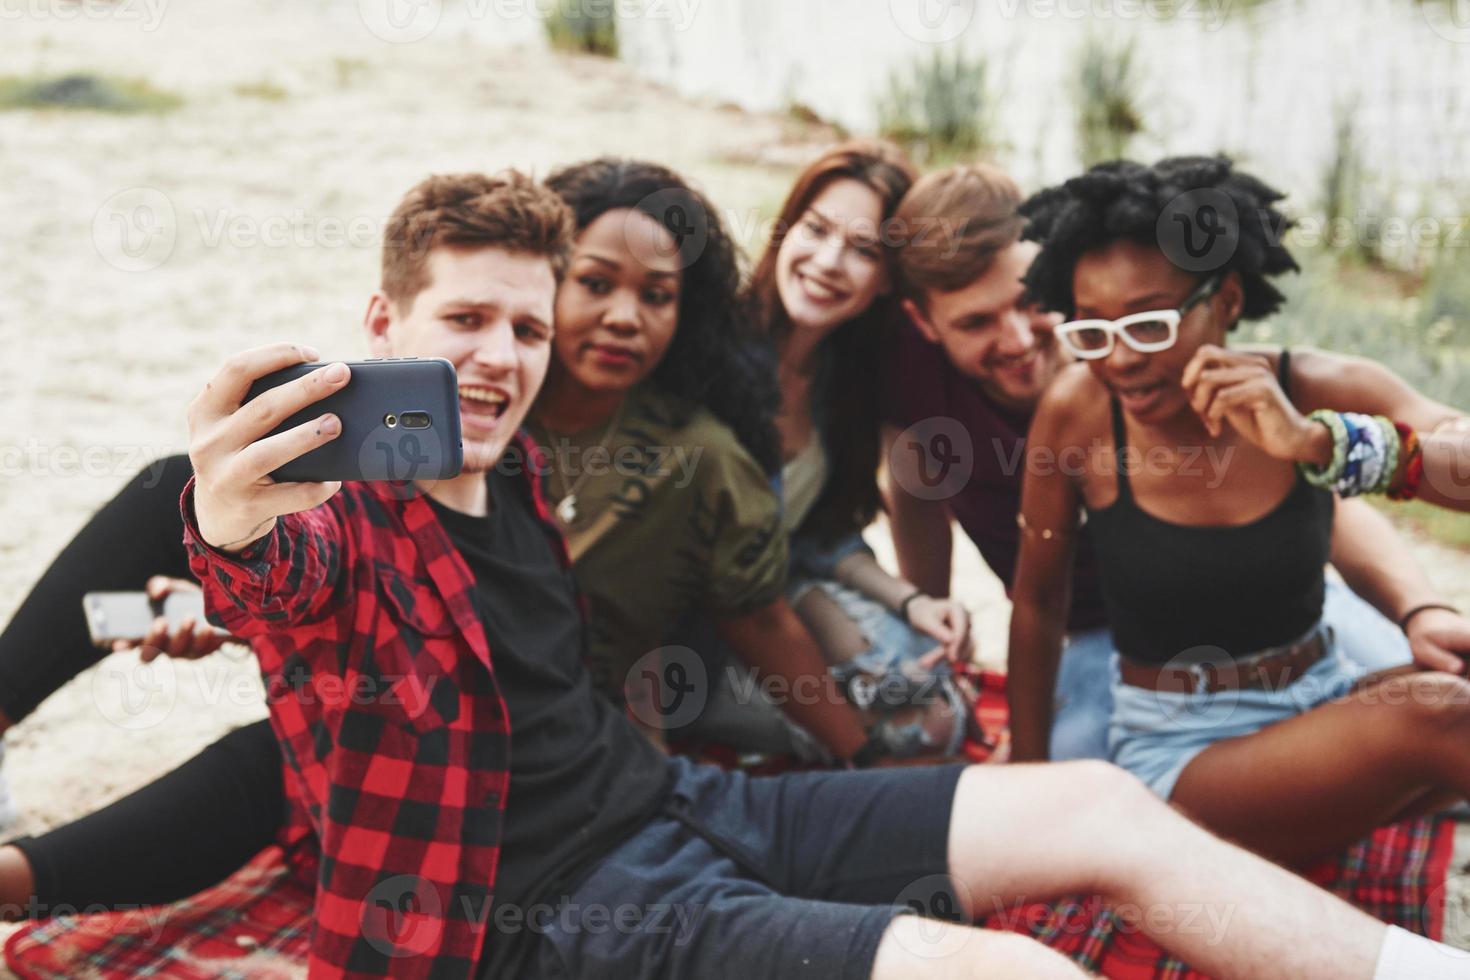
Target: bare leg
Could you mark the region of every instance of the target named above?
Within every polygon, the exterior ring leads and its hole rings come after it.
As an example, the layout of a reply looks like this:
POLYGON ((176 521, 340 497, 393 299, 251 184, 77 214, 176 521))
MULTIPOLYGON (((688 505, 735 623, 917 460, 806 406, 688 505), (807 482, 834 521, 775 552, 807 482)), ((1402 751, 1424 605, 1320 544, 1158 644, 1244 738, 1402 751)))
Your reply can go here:
POLYGON ((1447 795, 1470 796, 1470 684, 1454 675, 1426 672, 1392 677, 1346 698, 1273 725, 1251 735, 1219 742, 1204 751, 1183 770, 1171 801, 1210 829, 1272 858, 1298 866, 1331 854, 1369 834, 1376 826, 1444 802, 1447 795))
POLYGON ((829 664, 842 664, 868 649, 870 641, 834 599, 820 588, 812 587, 800 596, 794 607, 796 613, 821 648, 829 664))
POLYGON ((22 852, 14 846, 0 847, 0 919, 11 921, 25 917, 26 910, 33 899, 35 889, 33 872, 29 863, 22 852))
MULTIPOLYGON (((1154 797, 1140 782, 1115 767, 1096 762, 970 768, 957 786, 949 839, 950 871, 960 897, 973 915, 986 915, 1019 901, 1047 900, 1064 894, 1099 893, 1116 906, 1136 911, 1145 931, 1171 953, 1214 977, 1259 980, 1366 980, 1372 975, 1387 926, 1283 869, 1209 834, 1154 797)), ((978 950, 959 953, 956 961, 979 956, 978 950)))

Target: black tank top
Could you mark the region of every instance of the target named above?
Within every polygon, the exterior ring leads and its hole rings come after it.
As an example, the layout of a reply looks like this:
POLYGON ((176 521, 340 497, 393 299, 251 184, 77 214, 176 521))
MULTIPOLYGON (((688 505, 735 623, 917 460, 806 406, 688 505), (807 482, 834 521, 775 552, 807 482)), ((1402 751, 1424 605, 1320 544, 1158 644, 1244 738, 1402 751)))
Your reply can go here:
MULTIPOLYGON (((1121 406, 1114 397, 1110 406, 1118 466, 1118 497, 1112 505, 1088 512, 1087 531, 1093 543, 1115 646, 1122 656, 1139 663, 1162 664, 1183 653, 1205 661, 1217 661, 1296 641, 1320 620, 1324 595, 1324 567, 1329 557, 1334 503, 1330 493, 1312 487, 1299 476, 1282 503, 1257 521, 1241 526, 1189 526, 1162 520, 1141 510, 1133 496, 1125 463, 1126 433, 1121 406)), ((1279 382, 1289 398, 1289 351, 1281 352, 1279 382)))

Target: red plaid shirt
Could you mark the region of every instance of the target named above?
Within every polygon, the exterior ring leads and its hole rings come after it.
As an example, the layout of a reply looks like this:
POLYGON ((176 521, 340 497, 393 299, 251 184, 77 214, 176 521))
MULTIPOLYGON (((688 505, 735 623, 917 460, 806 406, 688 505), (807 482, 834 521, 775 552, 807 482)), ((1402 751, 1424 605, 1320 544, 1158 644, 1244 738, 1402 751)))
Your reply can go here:
MULTIPOLYGON (((510 719, 496 683, 487 640, 473 604, 473 576, 423 497, 397 499, 380 486, 348 483, 325 505, 280 519, 271 534, 236 556, 204 545, 193 516, 193 480, 181 498, 192 571, 204 586, 209 617, 251 643, 259 660, 270 703, 272 726, 283 748, 296 841, 313 833, 320 849, 309 963, 311 976, 472 977, 482 961, 509 777, 510 719)), ((565 568, 566 548, 549 517, 533 467, 525 467, 536 511, 565 568)), ((526 439, 516 439, 523 460, 531 447, 526 439)))

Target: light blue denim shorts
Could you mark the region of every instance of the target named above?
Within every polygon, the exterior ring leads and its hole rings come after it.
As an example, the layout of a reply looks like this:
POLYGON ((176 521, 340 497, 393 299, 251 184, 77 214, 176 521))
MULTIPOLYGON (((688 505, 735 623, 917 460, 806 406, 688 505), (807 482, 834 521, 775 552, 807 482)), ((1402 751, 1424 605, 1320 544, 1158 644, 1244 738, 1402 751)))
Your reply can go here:
POLYGON ((1279 690, 1235 690, 1185 693, 1159 692, 1124 684, 1119 677, 1119 655, 1112 655, 1111 667, 1114 708, 1108 734, 1110 760, 1142 779, 1160 798, 1169 799, 1182 771, 1198 754, 1213 743, 1250 734, 1345 695, 1370 670, 1345 656, 1330 627, 1320 626, 1327 648, 1326 655, 1293 683, 1279 690))

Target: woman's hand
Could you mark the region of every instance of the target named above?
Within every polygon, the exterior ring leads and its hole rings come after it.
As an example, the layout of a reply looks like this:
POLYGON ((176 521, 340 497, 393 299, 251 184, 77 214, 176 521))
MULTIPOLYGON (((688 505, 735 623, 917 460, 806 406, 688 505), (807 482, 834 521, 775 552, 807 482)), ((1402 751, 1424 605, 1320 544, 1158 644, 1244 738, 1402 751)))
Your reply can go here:
POLYGON ((1227 424, 1272 456, 1289 462, 1304 462, 1324 466, 1332 460, 1333 445, 1331 435, 1325 427, 1302 416, 1282 390, 1268 359, 1258 354, 1234 352, 1214 345, 1203 345, 1185 368, 1181 382, 1189 401, 1212 437, 1219 437, 1227 424))
MULTIPOLYGON (((241 642, 206 622, 198 622, 191 616, 184 619, 176 629, 171 630, 167 618, 160 616, 154 620, 147 634, 140 641, 118 640, 113 643, 113 651, 140 648, 140 661, 147 663, 162 655, 187 659, 198 659, 216 652, 225 642, 241 642)), ((152 576, 144 587, 152 601, 160 602, 173 592, 201 592, 200 587, 192 581, 162 576, 152 576)))
POLYGON ((926 666, 939 659, 968 660, 973 652, 970 633, 970 621, 968 612, 962 604, 951 598, 938 598, 921 594, 908 602, 906 609, 908 623, 914 628, 934 638, 941 646, 923 659, 926 666))
POLYGON ((1470 620, 1452 610, 1433 608, 1415 614, 1410 620, 1405 630, 1415 663, 1422 668, 1464 675, 1466 658, 1470 658, 1470 620))

